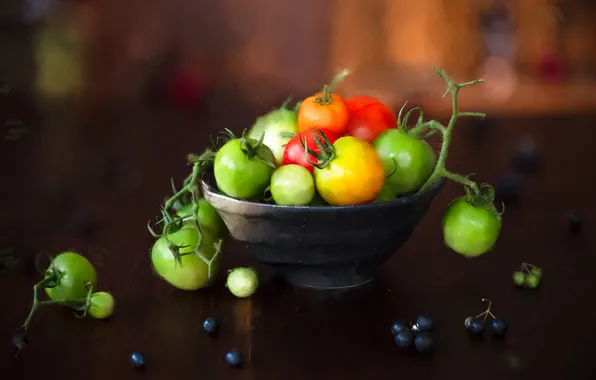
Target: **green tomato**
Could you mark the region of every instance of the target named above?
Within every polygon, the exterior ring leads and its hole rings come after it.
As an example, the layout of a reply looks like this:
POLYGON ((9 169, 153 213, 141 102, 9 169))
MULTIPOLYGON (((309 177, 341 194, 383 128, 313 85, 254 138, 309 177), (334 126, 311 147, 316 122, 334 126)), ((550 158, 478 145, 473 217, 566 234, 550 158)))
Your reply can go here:
POLYGON ((315 192, 314 180, 311 173, 305 168, 299 165, 289 164, 278 168, 273 174, 271 179, 270 190, 273 199, 276 204, 281 205, 301 206, 310 204, 313 199, 315 192))
POLYGON ((513 275, 513 279, 514 283, 518 286, 523 286, 525 282, 526 276, 526 274, 522 271, 515 271, 513 275))
MULTIPOLYGON (((196 252, 200 232, 195 225, 187 225, 175 232, 159 238, 154 244, 151 253, 151 260, 154 271, 164 280, 178 289, 187 290, 197 290, 210 285, 219 267, 219 256, 214 259, 212 265, 212 276, 209 275, 209 265, 196 252), (177 249, 179 253, 179 263, 176 254, 177 249), (171 248, 170 243, 176 245, 171 248)), ((202 233, 202 240, 198 251, 207 261, 212 260, 217 251, 215 243, 217 239, 205 229, 202 233)))
POLYGON ((254 269, 247 267, 241 267, 233 269, 229 272, 226 283, 226 286, 233 295, 240 298, 244 298, 249 297, 254 294, 257 289, 259 284, 258 275, 254 269))
MULTIPOLYGON (((209 230, 216 238, 224 237, 227 233, 227 228, 223 220, 215 208, 204 198, 200 198, 198 202, 199 209, 198 210, 198 220, 201 228, 209 230)), ((189 204, 177 212, 178 217, 185 218, 191 216, 193 205, 189 204)))
POLYGON ((87 311, 88 314, 97 319, 102 319, 112 316, 115 306, 115 302, 114 298, 111 293, 105 292, 96 292, 91 294, 89 301, 89 307, 87 311))
POLYGON ((425 181, 429 178, 435 166, 436 158, 434 151, 427 142, 410 135, 398 128, 392 128, 383 132, 374 140, 372 144, 379 157, 381 158, 387 176, 386 185, 398 196, 410 194, 414 192, 423 185, 425 181))
MULTIPOLYGON (((249 143, 252 147, 257 144, 256 140, 248 138, 236 138, 228 141, 218 150, 215 157, 213 169, 216 182, 220 191, 231 197, 239 199, 251 199, 263 195, 265 190, 269 184, 272 173, 274 168, 259 160, 256 156, 250 157, 243 149, 245 143, 249 143)), ((261 144, 255 150, 255 154, 262 159, 273 164, 274 158, 270 149, 266 146, 261 144)))
POLYGON ((297 119, 297 111, 285 108, 280 108, 272 111, 258 118, 246 136, 258 141, 264 133, 264 138, 263 142, 272 152, 274 156, 276 166, 281 166, 285 146, 291 138, 290 134, 294 134, 298 132, 297 119))
POLYGON ((388 184, 385 184, 381 191, 374 202, 386 202, 394 200, 398 198, 394 191, 392 189, 388 184))
POLYGON ((497 240, 501 230, 502 222, 501 218, 496 211, 481 207, 474 206, 466 201, 465 197, 459 197, 451 202, 446 211, 443 220, 443 232, 446 245, 456 252, 467 257, 475 257, 483 254, 487 252, 493 247, 497 240))
POLYGON ((86 298, 88 292, 87 283, 94 287, 96 285, 97 277, 96 271, 94 267, 88 259, 74 252, 68 251, 60 254, 53 259, 45 274, 45 278, 56 276, 57 280, 54 287, 46 287, 45 290, 52 301, 62 301, 86 298))
POLYGON ((533 289, 538 287, 540 283, 541 279, 536 273, 529 273, 526 277, 524 283, 524 285, 528 288, 533 289))

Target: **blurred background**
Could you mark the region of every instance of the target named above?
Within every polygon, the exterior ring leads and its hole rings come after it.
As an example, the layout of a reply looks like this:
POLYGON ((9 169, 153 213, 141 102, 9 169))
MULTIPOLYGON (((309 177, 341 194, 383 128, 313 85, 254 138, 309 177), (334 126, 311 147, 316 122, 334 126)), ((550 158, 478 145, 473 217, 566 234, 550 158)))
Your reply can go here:
POLYGON ((0 189, 5 197, 14 195, 15 187, 30 197, 31 219, 41 218, 39 209, 105 192, 106 184, 114 183, 133 194, 144 184, 158 185, 156 192, 167 189, 170 175, 185 175, 184 158, 188 151, 201 151, 208 143, 208 135, 227 127, 237 131, 250 126, 258 115, 281 104, 290 94, 297 98, 315 92, 339 70, 348 67, 353 73, 338 89, 347 96, 359 93, 372 94, 398 110, 406 99, 411 106, 422 104, 428 117, 445 118, 450 114, 450 102, 441 99, 445 84, 434 75, 432 65, 440 66, 460 82, 483 77, 487 83, 461 91, 461 108, 487 112, 492 117, 549 117, 592 114, 596 109, 596 4, 591 0, 300 0, 246 0, 1 0, 0 5, 0 116, 4 121, 4 141, 0 147, 0 155, 6 164, 25 157, 21 165, 4 165, 1 182, 18 184, 0 189), (142 182, 157 172, 160 177, 142 182))

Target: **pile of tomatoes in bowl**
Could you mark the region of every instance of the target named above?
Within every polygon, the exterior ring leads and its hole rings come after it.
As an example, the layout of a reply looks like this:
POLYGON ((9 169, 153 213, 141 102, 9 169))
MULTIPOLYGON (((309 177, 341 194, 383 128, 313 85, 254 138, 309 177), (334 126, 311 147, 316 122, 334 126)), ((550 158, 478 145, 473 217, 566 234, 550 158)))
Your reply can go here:
POLYGON ((224 194, 237 199, 272 202, 282 206, 315 206, 319 205, 346 206, 388 201, 416 192, 430 176, 435 166, 436 154, 427 142, 399 127, 398 118, 390 107, 373 97, 364 95, 344 99, 339 93, 331 92, 331 86, 326 86, 322 91, 303 100, 292 109, 285 105, 258 118, 254 125, 239 138, 229 131, 229 139, 214 155, 213 170, 218 189, 224 194))

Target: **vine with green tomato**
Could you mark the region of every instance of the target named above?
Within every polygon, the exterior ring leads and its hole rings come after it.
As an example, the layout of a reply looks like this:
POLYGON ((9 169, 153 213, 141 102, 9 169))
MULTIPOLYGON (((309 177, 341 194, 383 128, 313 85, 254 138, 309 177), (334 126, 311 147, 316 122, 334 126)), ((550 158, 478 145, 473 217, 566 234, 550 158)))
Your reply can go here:
POLYGON ((202 155, 198 156, 190 153, 187 158, 192 167, 192 172, 183 182, 182 188, 178 190, 175 185, 172 178, 171 184, 173 195, 166 199, 161 210, 161 217, 156 224, 161 227, 161 232, 157 233, 151 226, 151 222, 147 223, 147 228, 152 236, 157 239, 163 237, 168 243, 169 249, 178 265, 182 265, 182 257, 186 255, 195 254, 208 266, 208 277, 211 278, 214 274, 214 270, 213 265, 221 252, 223 242, 222 239, 218 239, 215 244, 216 252, 210 259, 204 256, 200 249, 203 239, 203 232, 201 224, 199 222, 199 202, 201 195, 199 187, 199 177, 206 167, 212 161, 215 154, 212 150, 206 149, 202 155), (175 244, 168 237, 188 224, 196 227, 197 235, 197 243, 195 249, 191 251, 183 253, 180 250, 188 247, 175 244), (181 217, 175 212, 181 210, 190 204, 192 205, 190 214, 181 217))
MULTIPOLYGON (((147 226, 149 231, 155 239, 163 237, 168 242, 168 246, 178 265, 182 265, 182 257, 186 255, 195 254, 208 266, 208 278, 211 279, 214 274, 214 264, 220 255, 223 242, 221 238, 216 241, 216 252, 211 258, 207 258, 200 250, 203 239, 203 230, 199 218, 199 201, 201 197, 201 192, 199 188, 199 177, 213 162, 216 156, 217 144, 212 140, 213 149, 206 149, 202 155, 189 154, 186 159, 192 167, 192 172, 183 182, 182 189, 177 189, 172 179, 172 187, 173 195, 166 199, 161 211, 161 217, 157 223, 161 228, 161 233, 157 233, 151 226, 150 221, 147 226), (197 229, 197 244, 194 250, 182 253, 181 249, 188 247, 175 244, 169 239, 170 235, 178 231, 190 223, 197 229), (176 213, 190 205, 192 205, 190 213, 182 217, 176 213)), ((274 169, 276 165, 266 158, 259 155, 258 150, 263 145, 264 133, 259 140, 254 141, 246 136, 247 130, 244 130, 242 136, 238 137, 229 129, 225 129, 225 136, 218 137, 217 141, 238 139, 240 143, 240 148, 249 160, 256 160, 274 169)))
POLYGON ((444 79, 447 85, 447 89, 443 96, 443 99, 450 95, 452 99, 452 114, 446 127, 436 120, 424 121, 423 110, 419 107, 415 107, 409 110, 402 119, 402 114, 407 102, 401 108, 398 115, 398 126, 405 129, 410 115, 414 110, 419 110, 419 117, 415 126, 407 131, 408 135, 415 137, 424 139, 433 135, 437 132, 441 134, 442 141, 439 156, 433 171, 424 184, 420 187, 418 191, 425 191, 438 181, 441 178, 449 179, 463 185, 466 192, 466 201, 474 206, 487 208, 501 215, 504 211, 498 212, 494 206, 495 194, 494 188, 490 184, 484 183, 480 185, 468 178, 472 175, 465 176, 449 171, 446 166, 448 151, 455 125, 459 118, 464 117, 472 117, 485 118, 487 114, 479 112, 467 112, 459 110, 458 101, 459 90, 469 86, 483 83, 484 79, 479 79, 461 83, 457 83, 452 79, 443 71, 433 67, 433 69, 438 76, 444 79))

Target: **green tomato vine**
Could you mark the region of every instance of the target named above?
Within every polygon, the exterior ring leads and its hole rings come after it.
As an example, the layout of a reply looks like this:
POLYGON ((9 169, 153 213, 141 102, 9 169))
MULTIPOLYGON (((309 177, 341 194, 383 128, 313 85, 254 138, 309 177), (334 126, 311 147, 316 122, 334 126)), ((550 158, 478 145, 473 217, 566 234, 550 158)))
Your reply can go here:
POLYGON ((152 236, 157 239, 163 237, 168 243, 170 251, 174 257, 178 265, 182 266, 182 257, 191 254, 196 254, 208 267, 208 276, 210 280, 214 274, 214 270, 213 265, 221 252, 223 240, 219 238, 215 243, 216 252, 210 260, 204 256, 200 250, 203 239, 203 231, 199 221, 199 202, 201 194, 198 183, 200 174, 204 171, 205 167, 213 160, 215 153, 208 148, 202 155, 198 156, 190 154, 187 158, 192 167, 192 173, 183 181, 183 186, 179 191, 176 187, 173 180, 171 182, 173 195, 166 199, 161 211, 161 219, 157 221, 157 225, 161 225, 161 233, 155 232, 151 225, 151 221, 147 225, 148 229, 152 236), (197 230, 197 242, 195 250, 181 254, 180 250, 188 247, 177 245, 170 240, 169 236, 183 228, 186 223, 195 226, 197 230), (174 212, 182 209, 190 203, 192 205, 191 214, 181 217, 174 212))
POLYGON ((458 105, 458 98, 459 92, 462 88, 477 84, 483 83, 484 79, 479 79, 461 83, 457 83, 452 79, 443 71, 433 67, 434 71, 439 77, 444 79, 447 85, 447 89, 442 98, 451 96, 452 100, 452 114, 446 127, 436 120, 424 121, 423 110, 419 107, 415 107, 409 110, 402 119, 402 113, 407 103, 404 104, 398 114, 398 126, 406 127, 408 119, 413 111, 419 110, 419 117, 415 126, 407 131, 409 135, 423 139, 427 138, 438 132, 442 135, 441 149, 438 160, 433 171, 425 183, 420 187, 419 191, 425 191, 443 177, 458 182, 464 186, 466 193, 466 201, 474 206, 487 208, 497 212, 494 206, 495 195, 494 188, 490 185, 485 183, 480 185, 469 179, 470 175, 464 176, 450 171, 446 169, 446 163, 449 147, 456 122, 461 117, 477 117, 482 118, 486 117, 486 113, 460 111, 458 105))
POLYGON ((33 300, 32 307, 29 314, 22 327, 23 329, 27 330, 36 311, 42 306, 57 305, 67 306, 71 308, 75 311, 75 315, 80 318, 85 318, 90 307, 90 300, 93 293, 93 287, 91 283, 86 284, 87 291, 87 295, 83 298, 65 300, 61 300, 53 301, 55 300, 41 301, 39 299, 39 289, 55 287, 59 280, 58 274, 52 274, 38 283, 33 287, 33 300), (81 314, 77 314, 78 311, 81 314))
MULTIPOLYGON (((156 223, 162 227, 162 233, 156 233, 149 222, 146 227, 155 239, 164 237, 169 244, 169 248, 178 265, 182 265, 182 257, 191 254, 196 254, 208 267, 208 278, 212 278, 214 270, 213 266, 221 251, 224 239, 218 239, 215 243, 216 252, 210 260, 200 252, 203 235, 203 231, 199 221, 199 202, 201 195, 199 187, 199 177, 213 162, 216 155, 217 143, 211 139, 214 150, 206 149, 202 155, 189 154, 186 159, 192 167, 192 172, 183 182, 183 187, 178 191, 172 179, 172 187, 173 195, 166 199, 161 211, 161 219, 156 223), (192 251, 181 254, 180 250, 188 247, 176 245, 168 237, 189 223, 197 228, 197 247, 192 251), (190 214, 182 218, 174 212, 185 208, 189 203, 193 206, 190 214)), ((254 141, 245 136, 248 130, 244 130, 242 136, 238 138, 230 129, 225 129, 224 140, 241 139, 241 149, 248 159, 257 160, 275 169, 275 164, 258 154, 258 150, 263 144, 264 132, 258 141, 254 141)))

